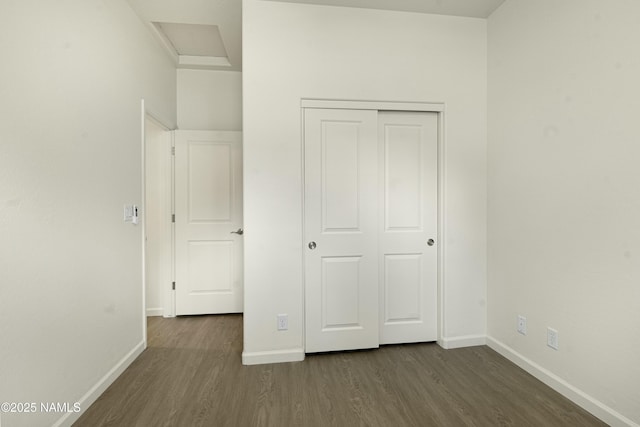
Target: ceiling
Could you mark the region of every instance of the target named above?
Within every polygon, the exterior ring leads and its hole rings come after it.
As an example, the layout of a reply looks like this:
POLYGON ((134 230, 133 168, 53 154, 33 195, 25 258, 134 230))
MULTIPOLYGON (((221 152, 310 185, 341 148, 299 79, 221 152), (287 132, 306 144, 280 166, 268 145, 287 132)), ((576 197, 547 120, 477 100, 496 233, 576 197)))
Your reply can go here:
MULTIPOLYGON (((174 58, 178 68, 207 69, 235 71, 242 71, 242 0, 127 0, 140 17, 156 35, 159 41, 174 58)), ((486 18, 506 0, 260 0, 306 4, 366 8, 481 18, 486 18)))
POLYGON ((282 2, 312 4, 376 9, 446 15, 482 18, 486 18, 506 0, 267 0, 270 1, 278 1, 282 2))

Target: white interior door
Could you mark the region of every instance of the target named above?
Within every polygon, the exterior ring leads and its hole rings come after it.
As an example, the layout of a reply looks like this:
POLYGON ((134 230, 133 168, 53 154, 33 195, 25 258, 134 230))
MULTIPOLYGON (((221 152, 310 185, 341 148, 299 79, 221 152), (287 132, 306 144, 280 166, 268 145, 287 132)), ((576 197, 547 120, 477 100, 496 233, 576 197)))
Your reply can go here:
POLYGON ((304 114, 305 134, 305 246, 305 304, 306 352, 313 352, 378 347, 377 198, 377 179, 377 140, 376 111, 317 109, 306 109, 304 114))
POLYGON ((242 148, 240 132, 194 131, 175 131, 175 243, 176 315, 243 312, 243 297, 242 234, 232 233, 242 229, 242 148))
POLYGON ((379 189, 379 221, 380 333, 380 344, 433 341, 437 340, 437 206, 438 176, 437 171, 438 113, 380 112, 378 117, 379 173, 381 177, 379 189))

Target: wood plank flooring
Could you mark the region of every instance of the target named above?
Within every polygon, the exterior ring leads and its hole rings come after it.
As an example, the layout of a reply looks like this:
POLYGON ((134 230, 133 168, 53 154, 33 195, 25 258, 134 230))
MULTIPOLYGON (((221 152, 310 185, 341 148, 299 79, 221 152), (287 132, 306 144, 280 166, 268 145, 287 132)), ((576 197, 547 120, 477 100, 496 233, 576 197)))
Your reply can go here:
POLYGON ((148 348, 81 417, 73 426, 154 426, 323 426, 394 426, 602 426, 606 425, 487 347, 444 350, 434 343, 385 346, 375 350, 308 355, 304 362, 253 366, 241 366, 242 334, 242 315, 224 315, 171 318, 152 317, 148 321, 148 348))

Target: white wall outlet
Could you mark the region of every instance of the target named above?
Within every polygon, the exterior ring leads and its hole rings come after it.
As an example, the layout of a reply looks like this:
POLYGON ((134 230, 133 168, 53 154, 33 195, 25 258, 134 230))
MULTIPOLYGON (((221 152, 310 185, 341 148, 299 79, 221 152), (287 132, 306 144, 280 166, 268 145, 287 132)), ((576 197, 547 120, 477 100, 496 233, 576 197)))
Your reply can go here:
POLYGON ((549 327, 547 330, 547 345, 551 348, 558 350, 559 348, 559 335, 558 331, 549 327))
POLYGON ((277 330, 281 331, 288 330, 288 315, 286 314, 278 314, 277 317, 277 330))
POLYGON ((519 315, 518 314, 517 323, 517 330, 519 334, 526 335, 527 333, 527 322, 526 317, 519 315))

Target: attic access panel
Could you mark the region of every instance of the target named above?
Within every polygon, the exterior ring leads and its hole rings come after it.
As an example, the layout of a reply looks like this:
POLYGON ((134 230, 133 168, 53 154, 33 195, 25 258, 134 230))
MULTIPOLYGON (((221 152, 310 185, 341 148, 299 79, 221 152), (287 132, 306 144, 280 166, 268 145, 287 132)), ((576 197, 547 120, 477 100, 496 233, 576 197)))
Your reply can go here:
POLYGON ((153 22, 153 26, 164 41, 166 46, 177 60, 179 68, 206 68, 210 66, 231 66, 218 26, 214 25, 158 22, 153 22))

